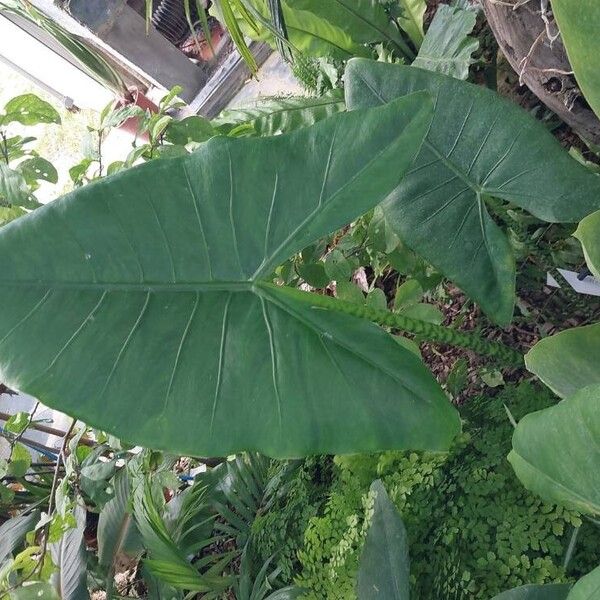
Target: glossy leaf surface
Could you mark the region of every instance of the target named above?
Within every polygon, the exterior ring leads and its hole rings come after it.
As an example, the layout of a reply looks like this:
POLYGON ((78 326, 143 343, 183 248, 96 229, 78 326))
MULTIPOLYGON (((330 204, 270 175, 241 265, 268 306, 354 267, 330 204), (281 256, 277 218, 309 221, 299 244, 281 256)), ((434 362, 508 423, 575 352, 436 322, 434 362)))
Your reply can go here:
POLYGON ((525 359, 527 368, 536 375, 549 387, 561 397, 568 397, 580 389, 593 384, 600 384, 600 323, 569 329, 541 340, 528 352, 525 359))
POLYGON ((585 514, 600 515, 600 417, 600 385, 585 388, 569 398, 552 407, 526 415, 518 424, 513 437, 513 448, 508 457, 517 475, 526 488, 542 497, 546 501, 563 505, 585 514))
POLYGON ((600 30, 600 6, 596 0, 552 0, 552 10, 560 29, 561 36, 577 81, 586 99, 596 114, 600 117, 600 73, 597 62, 600 51, 600 38, 598 34, 600 30))
POLYGON ((357 593, 359 600, 409 600, 410 594, 409 584, 410 578, 410 566, 407 533, 401 518, 396 508, 389 498, 381 480, 377 480, 371 486, 371 492, 375 493, 373 518, 369 529, 360 560, 358 576, 357 593))
POLYGON ((187 157, 149 163, 87 186, 3 228, 0 234, 0 370, 4 382, 125 440, 186 455, 224 456, 246 448, 276 456, 367 451, 391 448, 446 449, 459 428, 458 415, 426 368, 379 327, 348 315, 314 309, 308 294, 263 283, 285 259, 370 209, 396 187, 418 151, 433 110, 427 95, 419 94, 378 109, 341 114, 291 134, 255 139, 213 138, 187 157))
POLYGON ((515 262, 507 239, 490 214, 486 197, 492 196, 518 205, 539 218, 551 222, 576 222, 600 206, 600 179, 568 155, 542 125, 519 108, 487 89, 438 74, 411 67, 354 59, 348 63, 345 75, 347 104, 350 110, 378 105, 419 90, 428 90, 434 95, 436 108, 432 125, 421 152, 406 177, 383 205, 389 223, 403 241, 460 286, 498 324, 507 324, 512 317, 515 285, 515 262))

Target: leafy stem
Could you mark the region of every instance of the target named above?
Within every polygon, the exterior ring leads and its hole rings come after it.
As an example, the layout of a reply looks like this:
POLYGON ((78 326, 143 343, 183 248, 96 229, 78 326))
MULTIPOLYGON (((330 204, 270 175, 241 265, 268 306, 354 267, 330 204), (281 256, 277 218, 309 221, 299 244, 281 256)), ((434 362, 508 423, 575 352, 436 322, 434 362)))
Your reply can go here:
MULTIPOLYGON (((374 308, 342 300, 328 296, 316 294, 290 288, 277 287, 279 291, 285 290, 287 294, 305 299, 309 297, 313 307, 336 311, 369 320, 380 325, 389 327, 417 335, 428 341, 442 343, 473 350, 479 354, 499 359, 511 366, 522 366, 524 358, 521 353, 501 343, 488 340, 472 333, 458 331, 452 328, 430 323, 387 310, 374 308)), ((262 284, 261 285, 271 286, 274 284, 262 284)))

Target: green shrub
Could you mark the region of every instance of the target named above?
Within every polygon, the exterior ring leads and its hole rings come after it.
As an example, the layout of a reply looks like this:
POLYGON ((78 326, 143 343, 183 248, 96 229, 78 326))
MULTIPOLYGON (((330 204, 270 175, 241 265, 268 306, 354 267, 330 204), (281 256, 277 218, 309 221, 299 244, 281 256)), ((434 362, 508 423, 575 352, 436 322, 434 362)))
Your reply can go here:
POLYGON ((569 581, 590 570, 598 563, 599 551, 594 549, 594 526, 584 522, 579 533, 576 552, 566 574, 562 565, 573 528, 583 524, 576 513, 548 504, 526 491, 518 481, 506 459, 513 429, 506 408, 517 420, 529 412, 546 407, 555 401, 551 393, 531 383, 523 383, 517 386, 508 386, 495 398, 477 397, 461 410, 466 432, 449 455, 387 452, 376 456, 336 457, 337 471, 328 502, 322 514, 311 519, 298 555, 303 568, 296 582, 308 589, 306 597, 313 599, 350 599, 355 597, 354 588, 358 557, 368 526, 368 486, 377 477, 382 478, 390 496, 401 513, 409 533, 413 597, 419 600, 488 599, 501 591, 527 583, 545 583, 569 581))

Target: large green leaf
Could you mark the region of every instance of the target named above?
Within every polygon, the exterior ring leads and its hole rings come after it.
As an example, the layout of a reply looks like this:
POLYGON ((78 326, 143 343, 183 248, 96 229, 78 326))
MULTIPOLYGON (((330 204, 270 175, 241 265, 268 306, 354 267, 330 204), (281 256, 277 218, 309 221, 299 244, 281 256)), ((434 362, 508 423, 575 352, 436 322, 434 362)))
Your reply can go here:
POLYGON ((186 157, 149 163, 89 185, 4 227, 0 232, 0 380, 130 442, 183 454, 219 456, 250 448, 274 456, 370 451, 392 448, 446 449, 459 428, 458 415, 422 363, 377 326, 345 314, 314 309, 310 294, 265 283, 279 264, 318 238, 348 223, 382 200, 395 188, 417 152, 433 111, 428 95, 418 94, 378 109, 341 114, 290 134, 265 138, 214 138, 186 157))
POLYGON ((410 578, 410 568, 407 533, 401 518, 396 508, 389 498, 381 480, 376 480, 371 486, 371 492, 375 492, 374 512, 360 560, 357 587, 358 600, 409 600, 410 594, 409 584, 410 578))
POLYGON ((494 597, 492 600, 566 600, 571 586, 568 584, 551 584, 547 585, 525 585, 502 593, 494 597))
POLYGON ((600 73, 597 62, 600 51, 600 6, 596 0, 552 0, 552 10, 558 24, 565 47, 578 84, 590 105, 597 115, 600 116, 600 73))
POLYGON ((567 397, 582 388, 594 384, 600 384, 600 323, 576 328, 563 331, 555 335, 541 340, 528 352, 525 358, 527 368, 536 375, 557 394, 562 397, 567 397))
POLYGON ((600 384, 579 390, 576 394, 552 407, 526 415, 519 423, 513 436, 513 448, 508 457, 517 475, 526 488, 538 494, 547 501, 567 506, 585 514, 600 515, 600 384))
POLYGON ((345 76, 347 101, 349 110, 378 105, 418 90, 429 90, 436 97, 436 109, 432 125, 422 149, 411 170, 382 207, 391 226, 406 243, 464 289, 499 325, 510 322, 514 306, 515 269, 514 258, 507 239, 488 211, 486 197, 491 196, 514 203, 541 219, 551 222, 576 222, 600 206, 600 179, 568 155, 542 125, 519 108, 487 89, 438 74, 411 67, 354 59, 348 63, 345 76))
POLYGON ((586 261, 590 269, 595 276, 600 279, 600 211, 596 211, 581 221, 574 235, 581 243, 586 261))
POLYGON ((283 132, 288 133, 297 129, 311 125, 338 112, 345 110, 345 103, 342 95, 336 91, 320 97, 300 97, 259 99, 253 105, 226 110, 213 121, 213 125, 221 132, 228 133, 235 127, 243 123, 251 124, 255 133, 260 136, 275 135, 283 132))
POLYGON ((479 43, 477 39, 469 36, 475 25, 477 16, 475 11, 441 4, 438 8, 434 18, 426 34, 413 66, 445 74, 460 79, 467 79, 469 72, 469 66, 473 63, 472 54, 478 49, 479 43))
POLYGON ((585 576, 578 580, 570 592, 567 600, 597 600, 600 596, 600 567, 598 567, 585 576))
POLYGON ((389 42, 402 43, 402 39, 398 29, 394 26, 380 0, 288 0, 287 3, 291 8, 310 12, 319 18, 328 21, 341 29, 354 41, 358 43, 389 42))

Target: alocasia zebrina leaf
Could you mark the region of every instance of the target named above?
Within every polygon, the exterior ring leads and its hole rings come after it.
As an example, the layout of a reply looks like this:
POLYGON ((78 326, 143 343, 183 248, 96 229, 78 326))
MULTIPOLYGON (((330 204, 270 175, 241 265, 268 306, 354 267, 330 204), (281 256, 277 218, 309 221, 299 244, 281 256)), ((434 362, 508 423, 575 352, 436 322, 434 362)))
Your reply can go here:
POLYGON ((383 104, 401 96, 421 90, 431 91, 435 98, 434 118, 421 151, 407 175, 382 206, 388 221, 401 239, 455 282, 478 303, 493 320, 504 325, 512 319, 515 292, 515 261, 507 238, 488 210, 487 196, 510 202, 549 222, 576 222, 600 207, 600 178, 570 157, 546 129, 517 106, 503 99, 490 90, 422 69, 353 58, 348 64, 345 75, 347 105, 350 110, 383 104))
POLYGON ((292 297, 268 282, 275 267, 313 241, 347 223, 382 201, 398 184, 419 149, 433 113, 428 94, 417 94, 377 109, 340 114, 290 134, 256 139, 213 138, 190 156, 149 163, 86 186, 3 228, 0 232, 0 380, 76 417, 132 442, 181 454, 220 456, 246 449, 281 457, 320 453, 365 452, 393 448, 446 449, 460 427, 458 415, 424 365, 377 326, 350 316, 314 308, 308 293, 292 297))

